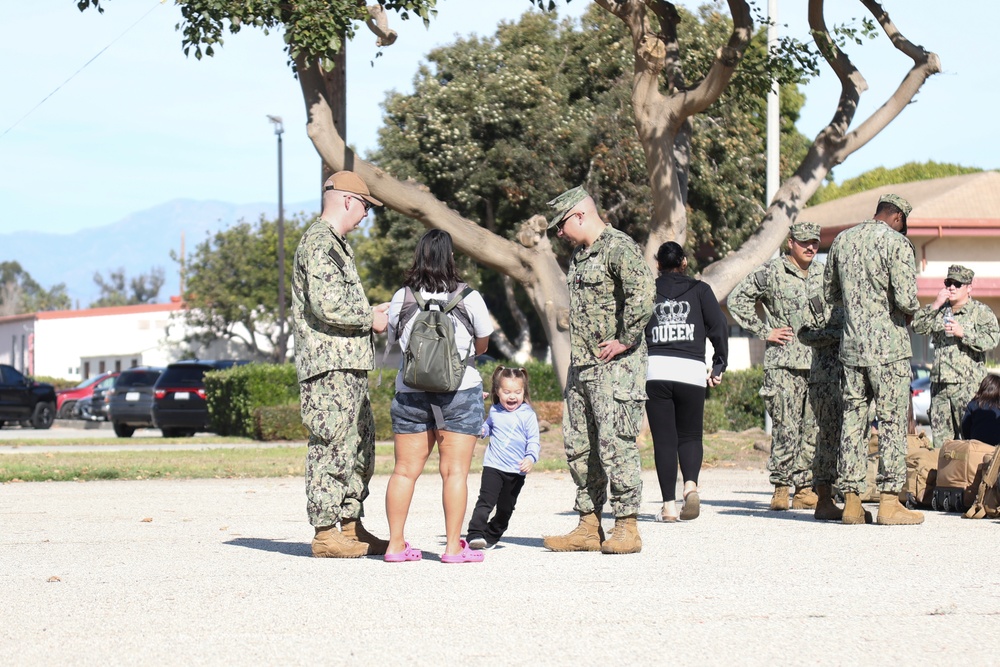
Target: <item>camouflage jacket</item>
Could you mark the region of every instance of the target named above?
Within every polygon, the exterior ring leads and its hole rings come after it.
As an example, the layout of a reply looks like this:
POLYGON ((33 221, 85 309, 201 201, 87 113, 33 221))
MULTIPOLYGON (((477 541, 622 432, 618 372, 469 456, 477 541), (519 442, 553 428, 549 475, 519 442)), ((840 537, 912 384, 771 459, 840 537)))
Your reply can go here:
POLYGON ((912 327, 916 333, 930 336, 935 350, 934 364, 931 373, 931 382, 954 383, 979 382, 986 375, 985 355, 1000 342, 1000 330, 996 316, 990 308, 983 303, 970 298, 962 308, 953 312, 954 319, 964 330, 963 338, 945 335, 943 309, 949 304, 945 304, 939 309, 933 309, 930 305, 920 308, 914 316, 912 327))
MULTIPOLYGON (((571 366, 590 367, 599 364, 600 343, 615 340, 631 348, 611 361, 633 366, 639 394, 644 398, 647 352, 644 334, 645 327, 652 313, 654 290, 653 276, 636 243, 625 233, 607 226, 590 247, 579 246, 571 257, 567 277, 570 299, 570 318, 571 366)), ((587 379, 587 373, 583 371, 580 378, 587 379)))
MULTIPOLYGON (((789 326, 796 333, 812 320, 807 312, 810 297, 822 295, 822 264, 814 262, 807 273, 800 271, 786 254, 765 263, 739 283, 728 298, 728 307, 735 321, 761 339, 766 339, 772 329, 789 326), (756 311, 756 305, 759 301, 766 313, 766 321, 761 320, 756 311)), ((783 345, 767 341, 764 362, 765 368, 810 369, 812 364, 812 349, 794 338, 783 345)))
MULTIPOLYGON (((813 349, 813 356, 809 379, 810 383, 840 382, 842 367, 839 356, 839 348, 843 333, 845 313, 842 306, 831 307, 819 294, 810 298, 808 313, 810 319, 798 334, 799 341, 813 349)), ((821 271, 824 267, 822 263, 813 262, 821 271)))
POLYGON ((825 299, 834 305, 843 304, 845 311, 845 327, 840 349, 840 357, 843 364, 858 367, 876 366, 910 358, 912 353, 905 319, 920 307, 916 297, 916 270, 912 245, 908 239, 881 221, 867 220, 839 234, 831 246, 824 276, 825 299))
POLYGON ((299 382, 331 370, 372 370, 374 365, 373 315, 354 262, 354 254, 346 239, 341 236, 323 218, 316 218, 303 235, 295 253, 292 281, 292 313, 294 324, 297 374, 299 382))

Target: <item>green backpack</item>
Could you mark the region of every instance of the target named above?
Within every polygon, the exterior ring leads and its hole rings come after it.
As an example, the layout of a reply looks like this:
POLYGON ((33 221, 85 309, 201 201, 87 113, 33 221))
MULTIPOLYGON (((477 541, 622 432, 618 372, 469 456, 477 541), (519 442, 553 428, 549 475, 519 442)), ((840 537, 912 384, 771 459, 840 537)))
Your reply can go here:
POLYGON ((455 337, 455 324, 449 315, 473 289, 469 286, 460 284, 460 289, 452 293, 451 298, 447 303, 436 299, 423 299, 420 294, 407 288, 397 330, 400 334, 409 318, 406 303, 411 295, 415 304, 412 327, 406 348, 403 352, 402 383, 408 387, 429 392, 453 392, 460 387, 467 367, 473 363, 475 358, 473 351, 475 338, 471 322, 463 309, 454 312, 468 329, 473 339, 464 361, 459 351, 455 337))

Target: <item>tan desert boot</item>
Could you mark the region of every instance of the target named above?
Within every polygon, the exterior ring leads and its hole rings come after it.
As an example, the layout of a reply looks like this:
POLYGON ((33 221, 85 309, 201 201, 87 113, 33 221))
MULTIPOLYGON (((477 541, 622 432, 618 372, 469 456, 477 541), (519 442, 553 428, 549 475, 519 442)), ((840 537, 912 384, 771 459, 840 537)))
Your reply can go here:
POLYGON ((547 549, 558 552, 591 551, 600 551, 605 537, 599 516, 596 512, 581 514, 578 526, 569 533, 561 536, 544 536, 542 545, 547 549))
POLYGON ((773 511, 783 511, 789 509, 789 486, 775 486, 769 509, 773 511))
POLYGON ((638 533, 636 515, 616 518, 615 525, 607 539, 602 542, 601 551, 605 554, 628 554, 640 552, 642 547, 641 537, 638 533))
POLYGON ((345 538, 335 526, 316 527, 316 533, 312 542, 312 552, 314 557, 323 558, 354 558, 365 556, 368 552, 368 545, 358 541, 345 538))
POLYGON ((862 506, 859 494, 855 493, 845 493, 845 505, 842 511, 842 516, 841 521, 845 524, 865 524, 865 512, 862 506))
POLYGON ((920 512, 905 509, 899 502, 898 493, 890 493, 882 492, 880 495, 880 503, 876 523, 880 525, 917 525, 923 523, 924 519, 924 515, 920 512))
POLYGON ((813 491, 811 487, 796 487, 791 506, 792 509, 814 509, 818 501, 818 496, 813 491))
POLYGON ((368 545, 367 555, 385 555, 388 545, 388 540, 380 539, 368 532, 362 524, 360 519, 341 520, 341 533, 347 539, 363 543, 368 545))
POLYGON ((822 521, 840 521, 844 511, 834 503, 832 496, 832 487, 829 485, 820 485, 816 487, 817 499, 814 515, 814 519, 822 521))

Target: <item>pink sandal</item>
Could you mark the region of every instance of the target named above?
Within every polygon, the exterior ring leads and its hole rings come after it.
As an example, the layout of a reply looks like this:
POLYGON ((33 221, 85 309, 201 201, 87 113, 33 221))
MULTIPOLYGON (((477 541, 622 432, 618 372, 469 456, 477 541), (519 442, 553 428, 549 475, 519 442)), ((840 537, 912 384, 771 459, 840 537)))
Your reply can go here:
POLYGON ((462 548, 460 552, 456 554, 442 554, 440 558, 442 563, 458 563, 481 562, 484 560, 484 554, 482 551, 472 550, 465 539, 460 539, 460 545, 462 548))
POLYGON ((387 553, 383 556, 384 561, 393 563, 397 562, 418 561, 422 560, 422 551, 418 549, 412 548, 408 542, 404 542, 404 550, 401 552, 393 554, 387 553))

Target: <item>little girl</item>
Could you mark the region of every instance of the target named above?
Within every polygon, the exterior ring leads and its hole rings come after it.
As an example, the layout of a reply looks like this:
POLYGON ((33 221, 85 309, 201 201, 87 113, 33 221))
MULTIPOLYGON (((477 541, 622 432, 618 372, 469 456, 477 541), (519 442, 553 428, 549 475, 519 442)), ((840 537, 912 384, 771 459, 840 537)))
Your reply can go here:
POLYGON ((507 368, 499 365, 493 373, 491 395, 493 405, 479 437, 490 439, 484 458, 480 493, 467 530, 467 544, 474 549, 492 549, 506 530, 527 473, 531 471, 540 454, 540 440, 537 418, 529 403, 528 373, 522 368, 507 368), (488 518, 495 507, 496 512, 492 519, 488 518))

